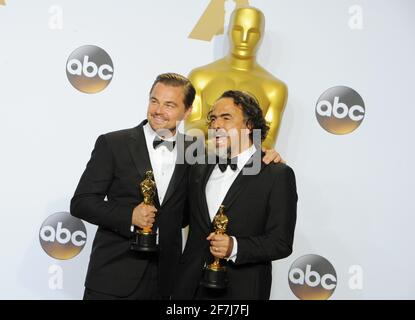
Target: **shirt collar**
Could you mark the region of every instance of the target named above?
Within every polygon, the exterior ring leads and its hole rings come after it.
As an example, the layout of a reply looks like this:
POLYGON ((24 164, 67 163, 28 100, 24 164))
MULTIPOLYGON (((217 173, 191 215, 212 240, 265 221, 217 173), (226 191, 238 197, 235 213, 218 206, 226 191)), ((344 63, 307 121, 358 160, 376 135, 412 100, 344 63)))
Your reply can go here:
POLYGON ((256 151, 257 150, 254 144, 252 144, 249 148, 240 153, 237 157, 237 165, 239 170, 242 170, 246 164, 252 156, 256 151))

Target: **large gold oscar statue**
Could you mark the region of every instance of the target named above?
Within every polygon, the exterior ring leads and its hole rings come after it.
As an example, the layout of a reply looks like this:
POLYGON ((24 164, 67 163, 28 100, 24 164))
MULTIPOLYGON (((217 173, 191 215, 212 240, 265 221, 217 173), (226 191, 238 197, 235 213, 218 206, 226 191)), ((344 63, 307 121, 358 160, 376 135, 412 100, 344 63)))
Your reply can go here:
POLYGON ((274 148, 282 115, 287 99, 287 86, 259 65, 256 61, 256 54, 263 37, 265 20, 263 13, 258 9, 251 7, 243 7, 235 9, 231 16, 229 29, 230 53, 225 57, 210 64, 192 70, 189 77, 196 90, 196 95, 192 112, 185 122, 186 132, 191 135, 196 135, 198 131, 191 129, 200 129, 207 135, 207 114, 217 98, 227 90, 239 90, 246 91, 254 95, 258 100, 270 127, 268 135, 262 145, 268 149, 274 148))

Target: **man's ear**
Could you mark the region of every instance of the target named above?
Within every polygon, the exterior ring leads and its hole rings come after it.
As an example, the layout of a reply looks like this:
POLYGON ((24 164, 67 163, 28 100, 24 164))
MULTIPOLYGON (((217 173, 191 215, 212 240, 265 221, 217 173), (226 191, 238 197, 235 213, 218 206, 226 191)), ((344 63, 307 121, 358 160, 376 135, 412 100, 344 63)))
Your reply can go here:
POLYGON ((247 121, 246 124, 246 126, 250 131, 251 134, 253 131, 253 125, 251 121, 247 121))
POLYGON ((192 111, 193 106, 191 106, 185 110, 185 112, 183 120, 187 120, 186 119, 190 114, 192 111))

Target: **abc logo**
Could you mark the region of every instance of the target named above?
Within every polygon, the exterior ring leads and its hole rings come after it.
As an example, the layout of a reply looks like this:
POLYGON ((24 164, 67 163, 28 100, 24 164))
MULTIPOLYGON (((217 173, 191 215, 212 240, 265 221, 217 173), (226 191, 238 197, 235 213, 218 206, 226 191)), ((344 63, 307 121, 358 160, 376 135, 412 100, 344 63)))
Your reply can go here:
POLYGON ((365 109, 364 102, 360 95, 354 90, 348 87, 342 86, 338 86, 329 89, 322 94, 318 100, 315 112, 318 121, 322 128, 331 133, 339 135, 347 134, 355 130, 360 125, 364 118, 365 114, 365 109))
POLYGON ((109 55, 102 49, 96 46, 91 45, 87 45, 79 48, 72 52, 69 57, 66 66, 66 72, 69 82, 78 90, 85 93, 96 93, 101 91, 106 88, 112 79, 114 70, 112 61, 109 55))
POLYGON ((288 277, 289 285, 293 293, 301 300, 326 300, 332 295, 337 285, 337 278, 335 270, 331 263, 322 256, 312 254, 303 256, 294 261, 290 269, 288 277))
POLYGON ((39 234, 40 243, 45 252, 50 256, 57 259, 64 260, 71 259, 80 253, 85 245, 87 238, 87 232, 84 223, 79 219, 74 217, 67 212, 59 212, 50 216, 43 222, 39 234))

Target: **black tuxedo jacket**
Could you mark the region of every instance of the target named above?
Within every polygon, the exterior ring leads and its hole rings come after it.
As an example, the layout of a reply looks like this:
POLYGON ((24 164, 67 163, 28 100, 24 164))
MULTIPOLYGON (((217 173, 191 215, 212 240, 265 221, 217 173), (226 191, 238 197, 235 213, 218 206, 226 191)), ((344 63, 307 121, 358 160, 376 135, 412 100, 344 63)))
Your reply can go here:
MULTIPOLYGON (((143 121, 140 125, 134 128, 108 133, 99 137, 96 142, 94 150, 79 183, 71 202, 71 214, 75 216, 98 226, 93 245, 88 268, 85 286, 92 290, 121 297, 129 295, 137 286, 145 270, 151 255, 138 253, 130 250, 131 225, 133 208, 143 201, 139 186, 147 170, 152 170, 142 126, 148 121, 143 121)), ((184 208, 186 199, 188 164, 176 164, 175 169, 162 204, 157 201, 159 197, 155 196, 155 205, 158 210, 153 229, 159 228, 159 251, 158 255, 159 269, 160 293, 164 296, 171 296, 173 278, 176 274, 178 264, 182 249, 182 237, 181 232, 184 208)), ((184 139, 178 139, 177 146, 179 155, 188 144, 184 139)))
MULTIPOLYGON (((261 159, 261 171, 256 175, 243 175, 241 171, 229 190, 223 202, 225 206, 225 213, 229 219, 227 234, 236 238, 238 243, 237 257, 235 263, 221 260, 226 265, 229 281, 228 287, 219 297, 225 299, 269 299, 272 279, 271 270, 271 261, 284 258, 291 254, 296 220, 296 212, 297 198, 295 176, 293 170, 283 163, 264 165, 261 159)), ((204 265, 212 262, 213 258, 209 251, 209 242, 205 239, 212 230, 205 194, 205 188, 214 166, 197 164, 190 168, 188 179, 190 224, 188 239, 179 266, 179 273, 175 283, 173 298, 178 299, 193 299, 201 279, 204 265)))

